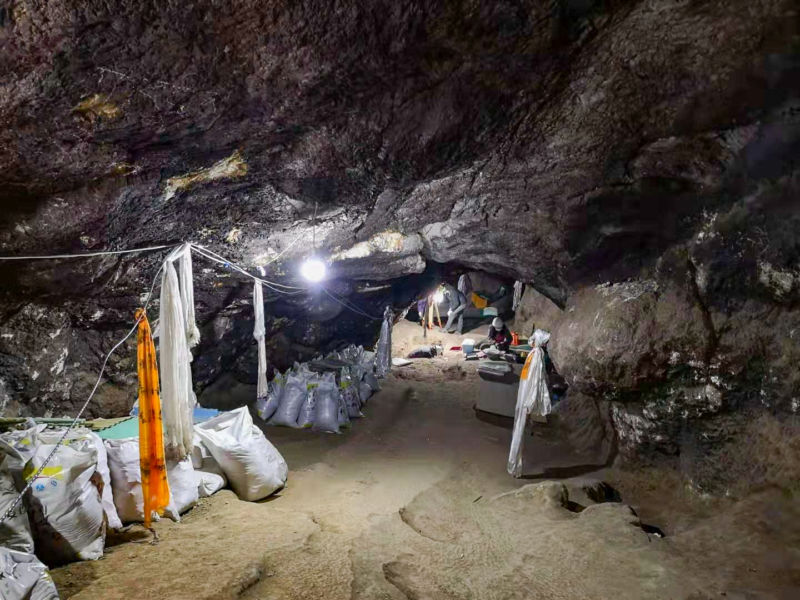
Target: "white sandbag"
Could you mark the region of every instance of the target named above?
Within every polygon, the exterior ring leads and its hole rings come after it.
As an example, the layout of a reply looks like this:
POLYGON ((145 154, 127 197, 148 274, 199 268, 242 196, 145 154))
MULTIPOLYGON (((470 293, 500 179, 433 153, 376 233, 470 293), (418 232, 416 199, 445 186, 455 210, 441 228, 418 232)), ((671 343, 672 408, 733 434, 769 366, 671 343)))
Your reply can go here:
POLYGON ((59 600, 59 596, 54 583, 46 566, 31 553, 0 547, 0 600, 59 600))
POLYGON ((214 474, 218 476, 222 479, 223 483, 221 487, 227 486, 227 479, 220 465, 208 449, 202 442, 199 436, 195 432, 193 443, 193 447, 191 456, 194 469, 198 472, 214 474))
POLYGON ((277 450, 254 424, 247 408, 243 407, 236 410, 221 414, 196 426, 195 432, 223 469, 233 489, 241 500, 254 501, 267 497, 284 486, 288 473, 286 462, 277 450))
POLYGON ((96 449, 98 454, 97 470, 101 478, 102 483, 101 496, 102 505, 108 521, 108 526, 113 529, 118 529, 122 527, 122 523, 117 513, 113 499, 112 485, 109 468, 106 449, 102 439, 96 434, 92 432, 87 432, 89 438, 96 449))
POLYGON ((316 431, 339 433, 339 421, 340 395, 336 385, 334 373, 326 373, 322 377, 318 386, 315 390, 315 412, 314 423, 312 429, 316 431))
POLYGON ((282 397, 281 403, 270 421, 271 424, 296 428, 299 414, 307 395, 306 382, 305 376, 294 372, 289 375, 282 397))
MULTIPOLYGON (((141 482, 139 438, 127 438, 118 440, 105 440, 112 483, 113 498, 119 517, 123 523, 144 522, 144 503, 141 482)), ((181 514, 193 506, 198 500, 198 481, 192 466, 191 457, 177 463, 170 460, 167 464, 167 476, 170 489, 170 501, 163 515, 178 523, 181 514)))
POLYGON ((269 383, 266 398, 258 397, 256 404, 256 410, 258 415, 262 420, 267 421, 272 417, 280 406, 285 388, 285 377, 277 373, 273 380, 269 383))
POLYGON ((349 418, 358 418, 363 416, 360 409, 361 405, 358 388, 354 385, 348 369, 342 368, 340 375, 340 392, 344 398, 349 418))
POLYGON ((362 381, 358 384, 359 394, 359 398, 361 402, 362 406, 366 404, 373 392, 371 387, 366 381, 362 381))
POLYGON ((369 371, 365 373, 363 381, 367 383, 370 387, 373 393, 381 390, 380 384, 377 378, 373 372, 369 371))
POLYGON ((548 342, 550 336, 548 332, 537 329, 533 335, 534 346, 526 361, 520 378, 512 439, 507 466, 508 473, 517 478, 522 477, 522 458, 525 426, 530 414, 542 416, 551 413, 551 403, 546 381, 543 346, 548 342))
POLYGON ((96 560, 103 556, 106 531, 106 520, 99 489, 100 479, 97 473, 98 452, 92 441, 86 437, 68 439, 56 447, 61 432, 44 432, 40 435, 32 456, 25 465, 23 477, 26 481, 32 477, 55 448, 53 457, 33 484, 25 500, 35 544, 36 555, 48 564, 61 564, 78 560, 96 560))
POLYGON ((301 407, 298 418, 297 425, 300 428, 309 428, 313 425, 315 417, 315 390, 319 385, 316 381, 307 382, 307 390, 305 399, 301 407))
MULTIPOLYGON (((0 547, 27 553, 32 553, 34 549, 33 539, 24 502, 20 501, 7 519, 0 524, 0 547)), ((8 457, 3 455, 0 459, 0 516, 4 516, 17 499, 19 492, 7 464, 8 457)))
POLYGON ((226 479, 222 476, 216 473, 207 472, 195 470, 194 472, 197 477, 197 489, 199 498, 209 497, 226 486, 226 479))
POLYGON ((337 392, 338 410, 337 414, 338 422, 340 428, 348 428, 351 424, 348 412, 345 396, 341 392, 337 385, 337 392))
POLYGON ((170 503, 164 513, 171 518, 182 514, 196 505, 199 497, 199 480, 193 468, 191 458, 189 456, 181 462, 167 461, 167 475, 170 491, 170 503))

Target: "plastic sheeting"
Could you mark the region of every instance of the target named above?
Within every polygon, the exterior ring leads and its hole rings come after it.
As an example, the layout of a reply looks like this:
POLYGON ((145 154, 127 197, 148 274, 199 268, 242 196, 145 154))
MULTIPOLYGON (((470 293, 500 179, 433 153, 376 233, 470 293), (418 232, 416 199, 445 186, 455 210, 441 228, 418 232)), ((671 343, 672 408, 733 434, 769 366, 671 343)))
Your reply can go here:
POLYGON ((5 600, 58 600, 59 596, 54 583, 46 566, 37 559, 33 554, 0 547, 0 599, 5 600))
POLYGON ((517 280, 514 284, 514 290, 512 302, 512 310, 516 311, 521 301, 524 285, 522 281, 517 280))
POLYGON ((143 310, 136 312, 137 319, 141 317, 138 328, 137 347, 139 391, 139 449, 144 521, 145 526, 149 528, 153 513, 161 516, 169 503, 170 490, 166 470, 166 462, 164 445, 163 424, 159 391, 158 369, 154 345, 152 339, 148 320, 143 310))
POLYGON ((186 262, 182 256, 190 252, 187 244, 167 258, 164 264, 162 279, 159 326, 161 382, 162 390, 161 398, 164 433, 165 456, 169 460, 180 461, 190 453, 192 446, 193 430, 192 413, 196 400, 192 387, 190 341, 193 337, 191 330, 193 323, 187 325, 188 303, 191 285, 191 262, 186 262), (184 295, 181 295, 181 287, 173 262, 181 258, 184 295), (188 265, 189 273, 185 272, 188 265))
POLYGON ((462 293, 467 298, 469 298, 472 291, 472 284, 468 274, 462 274, 458 280, 457 287, 458 291, 462 293))
POLYGON ((266 349, 265 348, 265 325, 263 295, 262 285, 260 281, 254 281, 253 300, 255 319, 253 335, 257 342, 258 346, 257 392, 257 401, 266 400, 268 393, 266 349))
POLYGON ((376 351, 375 366, 376 377, 383 378, 387 376, 391 369, 391 354, 392 344, 391 337, 394 313, 388 305, 384 312, 379 338, 376 351))
POLYGON ((546 381, 543 345, 547 343, 551 335, 545 331, 537 329, 533 337, 534 346, 526 361, 521 374, 516 406, 513 432, 507 467, 508 473, 517 478, 522 477, 522 457, 525 427, 530 414, 545 415, 551 413, 551 403, 546 381))

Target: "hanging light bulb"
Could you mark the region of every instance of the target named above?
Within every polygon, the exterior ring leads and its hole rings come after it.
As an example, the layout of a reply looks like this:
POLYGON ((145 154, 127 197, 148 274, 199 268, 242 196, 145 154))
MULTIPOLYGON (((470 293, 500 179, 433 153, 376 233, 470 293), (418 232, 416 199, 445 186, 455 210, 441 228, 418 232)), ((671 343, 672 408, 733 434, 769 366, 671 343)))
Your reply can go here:
POLYGON ((304 261, 301 267, 301 275, 307 280, 311 282, 319 282, 325 279, 326 273, 326 264, 317 258, 312 256, 304 261))
POLYGON ((433 299, 436 304, 440 304, 444 299, 444 295, 442 291, 438 290, 434 293, 433 299))

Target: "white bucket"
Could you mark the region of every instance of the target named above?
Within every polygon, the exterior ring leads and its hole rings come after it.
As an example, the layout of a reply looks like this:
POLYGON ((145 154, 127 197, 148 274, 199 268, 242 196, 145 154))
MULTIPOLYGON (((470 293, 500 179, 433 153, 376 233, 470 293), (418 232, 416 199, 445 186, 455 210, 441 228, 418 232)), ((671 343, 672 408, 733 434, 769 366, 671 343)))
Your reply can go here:
POLYGON ((462 342, 461 347, 462 345, 462 350, 464 354, 469 354, 474 351, 475 341, 470 338, 465 338, 462 342))

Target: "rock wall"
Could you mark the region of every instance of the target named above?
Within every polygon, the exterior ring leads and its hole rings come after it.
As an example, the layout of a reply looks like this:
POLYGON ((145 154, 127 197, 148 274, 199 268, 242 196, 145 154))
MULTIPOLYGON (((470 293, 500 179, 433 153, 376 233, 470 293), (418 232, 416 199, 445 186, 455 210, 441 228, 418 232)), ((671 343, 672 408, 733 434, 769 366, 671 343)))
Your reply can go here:
MULTIPOLYGON (((283 285, 295 285, 298 262, 313 253, 329 259, 334 293, 376 316, 386 303, 401 307, 426 285, 425 275, 440 263, 525 281, 567 312, 554 332, 553 352, 572 379, 574 393, 609 404, 622 453, 699 454, 737 436, 737 424, 753 411, 797 412, 796 335, 800 270, 797 214, 800 136, 800 73, 796 0, 598 0, 301 2, 89 0, 78 5, 35 0, 19 0, 0 7, 0 254, 21 256, 196 242, 283 285)), ((0 404, 6 414, 69 413, 81 399, 106 349, 126 331, 158 268, 160 253, 69 261, 0 264, 0 404)), ((249 283, 197 259, 198 313, 205 337, 194 363, 198 383, 209 386, 225 371, 247 381, 249 283)), ((340 342, 373 339, 375 326, 323 294, 268 294, 266 302, 275 365, 340 342)), ((132 400, 131 366, 116 358, 91 414, 111 413, 132 400)))

